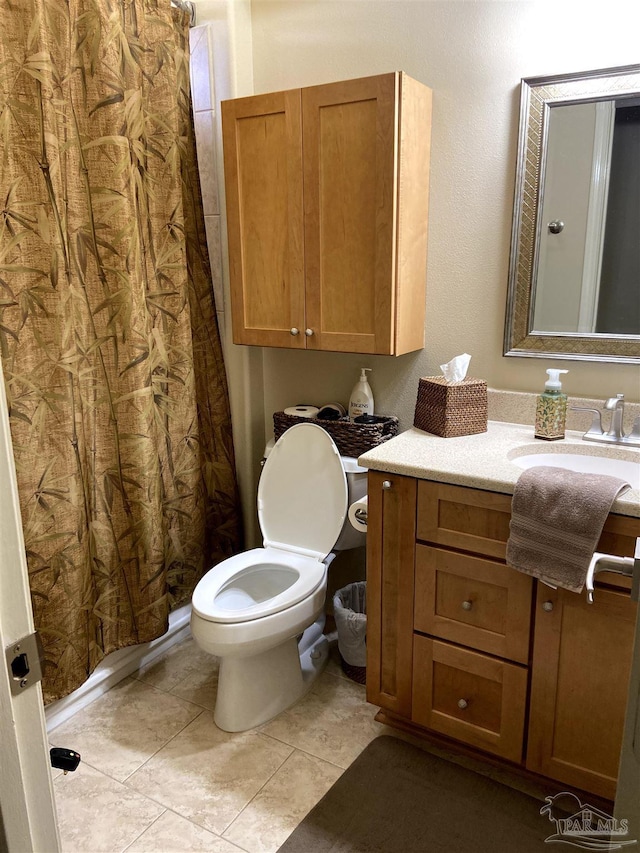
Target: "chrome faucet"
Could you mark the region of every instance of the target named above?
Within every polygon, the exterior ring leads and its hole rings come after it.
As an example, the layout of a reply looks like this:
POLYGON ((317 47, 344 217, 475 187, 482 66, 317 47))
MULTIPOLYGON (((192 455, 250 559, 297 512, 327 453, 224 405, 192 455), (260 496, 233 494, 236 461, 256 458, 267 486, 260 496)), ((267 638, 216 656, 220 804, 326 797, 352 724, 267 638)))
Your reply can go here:
POLYGON ((597 442, 640 447, 640 415, 635 419, 630 432, 625 436, 623 429, 624 405, 624 394, 619 394, 606 400, 603 410, 612 412, 610 422, 609 429, 605 432, 602 425, 602 410, 593 408, 577 406, 570 406, 572 411, 587 411, 594 414, 592 424, 583 436, 583 440, 597 442))

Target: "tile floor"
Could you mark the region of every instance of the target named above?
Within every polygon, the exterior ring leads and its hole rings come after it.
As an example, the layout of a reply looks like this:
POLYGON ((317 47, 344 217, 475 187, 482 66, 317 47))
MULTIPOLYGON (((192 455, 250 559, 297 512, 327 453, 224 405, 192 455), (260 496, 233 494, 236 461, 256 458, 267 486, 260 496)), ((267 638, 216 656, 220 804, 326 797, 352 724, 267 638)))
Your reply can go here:
POLYGON ((220 731, 212 720, 218 678, 214 660, 188 639, 172 648, 163 658, 123 681, 50 733, 51 745, 76 748, 83 757, 77 772, 65 776, 55 770, 54 787, 64 853, 207 851, 214 853, 273 853, 372 739, 388 730, 373 720, 377 709, 365 702, 364 688, 345 678, 336 660, 336 649, 325 672, 303 700, 257 730, 233 735, 220 731))

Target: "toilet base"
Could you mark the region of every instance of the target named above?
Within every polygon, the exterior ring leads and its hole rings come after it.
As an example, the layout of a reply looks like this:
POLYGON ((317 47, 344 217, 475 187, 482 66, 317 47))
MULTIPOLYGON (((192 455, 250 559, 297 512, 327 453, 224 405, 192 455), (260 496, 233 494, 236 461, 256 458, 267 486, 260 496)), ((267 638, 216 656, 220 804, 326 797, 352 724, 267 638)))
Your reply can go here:
POLYGON ((229 732, 246 731, 267 722, 300 699, 310 688, 317 677, 324 670, 328 657, 328 642, 323 633, 324 615, 304 631, 299 643, 294 637, 264 652, 248 657, 221 657, 214 720, 219 729, 229 732))

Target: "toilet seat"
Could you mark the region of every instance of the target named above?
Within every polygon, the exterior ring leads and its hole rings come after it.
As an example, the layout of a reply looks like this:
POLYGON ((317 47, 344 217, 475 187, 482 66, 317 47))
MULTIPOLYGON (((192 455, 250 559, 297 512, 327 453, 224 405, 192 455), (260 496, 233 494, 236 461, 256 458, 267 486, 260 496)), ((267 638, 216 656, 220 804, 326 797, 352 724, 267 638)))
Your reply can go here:
POLYGON ((338 538, 346 517, 348 506, 348 490, 346 476, 337 448, 328 433, 318 426, 307 422, 289 428, 276 443, 264 466, 258 489, 258 515, 265 546, 227 559, 209 571, 197 584, 192 597, 193 610, 204 620, 223 623, 245 622, 262 618, 289 608, 313 594, 326 580, 325 559, 338 538))
POLYGON ((347 515, 348 505, 348 489, 345 471, 337 448, 328 433, 317 425, 308 422, 290 427, 276 443, 265 462, 258 489, 257 501, 259 522, 264 539, 264 546, 279 548, 323 560, 333 547, 339 536, 347 515))
POLYGON ((198 583, 192 597, 192 605, 194 612, 207 621, 226 623, 244 622, 264 617, 291 607, 312 594, 324 581, 326 574, 325 564, 317 559, 272 548, 257 548, 229 558, 207 573, 198 583), (269 592, 269 585, 276 594, 266 595, 259 601, 260 592, 269 592), (291 574, 290 579, 281 575, 291 574))

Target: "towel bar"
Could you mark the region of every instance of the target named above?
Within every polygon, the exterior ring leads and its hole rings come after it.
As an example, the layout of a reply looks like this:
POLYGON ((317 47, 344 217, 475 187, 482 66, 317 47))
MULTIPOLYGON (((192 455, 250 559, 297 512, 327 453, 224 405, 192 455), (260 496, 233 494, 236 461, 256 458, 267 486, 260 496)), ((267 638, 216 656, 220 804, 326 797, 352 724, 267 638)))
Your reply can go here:
POLYGON ((636 539, 635 557, 622 557, 598 552, 594 552, 588 570, 585 583, 588 603, 593 603, 595 577, 599 572, 606 571, 620 574, 633 578, 632 599, 638 601, 640 589, 640 538, 636 539))

